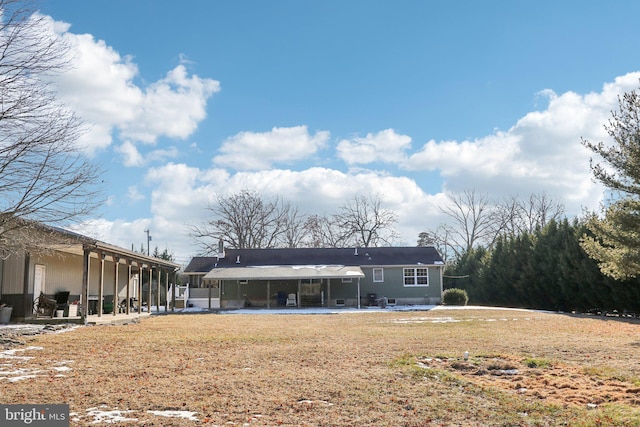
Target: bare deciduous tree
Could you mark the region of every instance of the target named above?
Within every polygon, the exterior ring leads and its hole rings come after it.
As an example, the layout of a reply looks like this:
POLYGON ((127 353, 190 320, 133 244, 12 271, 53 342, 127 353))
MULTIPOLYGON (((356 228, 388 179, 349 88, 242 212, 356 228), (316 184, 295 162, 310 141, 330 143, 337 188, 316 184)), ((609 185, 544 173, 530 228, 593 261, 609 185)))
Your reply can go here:
POLYGON ((334 219, 332 216, 322 215, 311 215, 306 222, 306 228, 308 232, 308 240, 307 245, 310 247, 346 247, 351 245, 350 237, 350 233, 345 232, 334 219))
POLYGON ((216 253, 220 240, 234 248, 319 247, 375 246, 381 243, 390 243, 396 234, 392 226, 397 221, 395 213, 382 207, 380 198, 356 197, 341 208, 340 212, 330 215, 306 215, 299 212, 298 208, 278 197, 270 201, 265 201, 255 192, 245 190, 235 195, 219 196, 214 204, 209 205, 206 209, 213 215, 201 226, 191 225, 191 234, 199 243, 204 253, 216 253))
POLYGON ((473 190, 468 190, 460 194, 448 196, 452 204, 442 209, 443 213, 451 219, 450 223, 440 225, 437 229, 420 233, 417 246, 430 245, 435 246, 445 258, 458 257, 462 254, 479 245, 490 247, 499 235, 504 233, 515 235, 525 232, 532 233, 537 229, 544 227, 551 219, 558 220, 564 213, 564 204, 544 194, 531 194, 528 199, 521 199, 513 197, 503 204, 497 204, 491 201, 487 195, 479 195, 473 190))
POLYGON ((440 224, 435 231, 431 231, 421 232, 418 237, 417 246, 423 247, 426 246, 431 246, 437 249, 445 262, 453 256, 455 256, 455 253, 452 248, 453 239, 450 237, 453 233, 451 225, 446 224, 440 224))
POLYGON ((307 227, 308 223, 308 216, 299 212, 298 207, 289 206, 285 219, 284 229, 282 235, 282 246, 289 248, 293 248, 302 247, 309 234, 309 231, 307 227))
POLYGON ((564 204, 545 194, 531 194, 528 199, 520 199, 514 196, 501 207, 504 226, 503 230, 508 234, 517 235, 524 232, 533 233, 538 229, 543 228, 550 220, 559 220, 564 214, 564 204))
POLYGON ((35 225, 32 220, 63 226, 75 221, 92 212, 98 203, 96 186, 101 171, 83 156, 76 142, 84 129, 81 121, 60 101, 50 83, 52 76, 66 70, 68 49, 60 40, 49 33, 45 17, 29 9, 25 1, 0 0, 0 231, 0 250, 6 255, 37 246, 29 229, 35 225))
POLYGON ((380 244, 389 244, 398 236, 393 227, 397 221, 397 215, 392 211, 383 207, 382 202, 379 196, 371 197, 357 196, 340 208, 340 212, 334 215, 334 220, 344 232, 356 246, 367 247, 377 246, 380 244))
POLYGON ((244 190, 237 194, 217 197, 216 202, 205 208, 212 214, 212 218, 200 226, 195 225, 191 227, 191 234, 199 243, 205 253, 216 253, 220 239, 233 248, 271 248, 279 246, 286 228, 289 224, 291 208, 289 204, 284 202, 279 198, 268 201, 263 200, 260 195, 252 191, 244 190))
POLYGON ((472 248, 478 244, 483 244, 489 246, 493 243, 499 232, 502 225, 502 221, 499 215, 497 215, 497 209, 486 194, 478 194, 473 190, 466 190, 461 194, 448 196, 452 204, 443 208, 442 212, 450 218, 453 222, 451 230, 451 241, 450 246, 458 257, 462 253, 467 252, 472 248))

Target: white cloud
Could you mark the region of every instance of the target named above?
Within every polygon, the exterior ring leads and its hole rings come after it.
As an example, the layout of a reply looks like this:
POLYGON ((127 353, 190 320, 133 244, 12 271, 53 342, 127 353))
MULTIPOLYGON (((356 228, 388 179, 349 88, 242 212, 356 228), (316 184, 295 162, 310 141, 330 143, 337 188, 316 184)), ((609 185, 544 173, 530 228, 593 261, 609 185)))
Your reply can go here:
POLYGON ((428 142, 417 152, 411 155, 406 163, 407 169, 416 171, 423 170, 431 171, 436 170, 440 171, 443 176, 450 176, 461 174, 476 173, 486 175, 497 175, 505 165, 512 162, 519 149, 519 140, 517 136, 502 132, 496 132, 495 134, 473 141, 447 141, 437 142, 433 140, 428 142))
POLYGON ((129 167, 140 167, 148 164, 152 162, 163 162, 178 157, 179 153, 178 149, 175 147, 171 147, 164 149, 151 150, 143 156, 143 155, 135 145, 129 141, 125 141, 125 142, 114 147, 114 152, 119 153, 122 159, 123 165, 129 167))
POLYGON ((211 95, 220 90, 219 82, 209 79, 202 79, 196 75, 188 76, 186 67, 181 64, 170 71, 164 79, 150 85, 145 91, 142 101, 138 106, 136 119, 124 122, 119 126, 122 130, 122 136, 147 143, 153 143, 160 136, 182 139, 187 138, 196 130, 198 123, 206 117, 206 102, 211 95))
POLYGON ((539 100, 546 99, 545 105, 517 120, 511 128, 467 141, 429 141, 411 152, 411 137, 398 134, 392 129, 337 143, 337 154, 351 165, 392 160, 416 178, 363 169, 346 171, 323 167, 313 167, 301 170, 271 169, 271 165, 308 158, 326 145, 329 137, 328 131, 310 135, 306 127, 277 128, 265 133, 242 132, 225 141, 221 155, 215 158, 218 168, 202 169, 179 163, 171 163, 149 169, 144 182, 151 188, 151 218, 126 221, 101 222, 99 229, 109 229, 110 242, 125 246, 143 241, 143 230, 151 228, 155 242, 162 249, 167 245, 179 255, 179 262, 186 262, 198 251, 188 234, 188 224, 198 224, 206 218, 205 208, 217 195, 235 193, 244 189, 252 189, 267 197, 281 196, 307 213, 331 213, 355 195, 380 194, 386 205, 398 213, 402 244, 414 245, 420 231, 436 227, 445 219, 438 208, 446 203, 445 192, 473 189, 497 199, 543 192, 565 202, 568 214, 580 214, 582 206, 595 207, 600 199, 603 190, 592 181, 589 166, 590 152, 581 145, 581 137, 594 141, 607 140, 603 125, 617 106, 617 95, 637 87, 640 73, 630 73, 604 85, 601 91, 583 95, 571 92, 558 94, 549 90, 541 91, 539 100), (419 180, 424 171, 439 175, 438 185, 427 192, 419 180), (131 236, 139 236, 137 242, 131 242, 131 236), (232 173, 231 167, 242 171, 232 173))
POLYGON ((312 135, 308 132, 307 126, 298 126, 294 127, 274 127, 270 132, 241 132, 225 140, 219 151, 224 153, 213 158, 215 165, 241 170, 256 170, 269 168, 278 163, 288 164, 312 156, 327 143, 330 133, 325 131, 320 131, 312 135))
POLYGON ((130 201, 135 202, 140 201, 145 199, 145 196, 141 193, 139 191, 137 186, 133 185, 132 185, 128 187, 127 196, 127 197, 130 201))
MULTIPOLYGON (((77 226, 72 227, 73 230, 111 244, 115 244, 123 248, 139 251, 143 244, 146 250, 146 235, 143 230, 151 229, 152 220, 142 218, 131 221, 127 221, 118 219, 112 221, 104 219, 95 219, 82 223, 77 226)), ((158 247, 164 249, 164 246, 157 245, 158 247)), ((154 235, 153 241, 157 240, 154 235)))
POLYGON ((592 153, 582 145, 582 138, 593 141, 607 141, 607 135, 603 128, 610 116, 610 111, 617 108, 617 95, 636 88, 640 73, 630 73, 604 85, 602 91, 582 95, 572 92, 557 94, 549 89, 538 93, 549 100, 545 109, 528 113, 507 131, 497 131, 493 134, 470 141, 429 141, 406 162, 408 169, 414 171, 438 171, 442 176, 447 190, 456 192, 472 188, 496 197, 525 196, 543 191, 565 202, 569 213, 580 214, 582 207, 595 208, 602 198, 602 188, 593 182, 589 164, 592 153))
POLYGON ((129 141, 125 141, 120 145, 114 147, 114 151, 121 154, 123 160, 123 164, 128 167, 143 166, 144 160, 142 156, 135 145, 129 141))
POLYGON ((149 162, 166 162, 167 160, 174 159, 179 156, 179 151, 177 147, 174 146, 163 149, 152 150, 148 153, 146 157, 149 162))
MULTIPOLYGON (((91 34, 74 34, 68 31, 69 25, 56 22, 55 27, 59 34, 70 46, 72 52, 71 69, 55 79, 61 97, 90 127, 90 131, 82 138, 81 143, 88 153, 93 153, 112 144, 115 132, 132 144, 141 143, 153 144, 161 137, 184 139, 191 135, 206 116, 206 103, 210 96, 221 89, 218 81, 189 74, 183 63, 168 72, 164 78, 145 86, 139 86, 136 81, 139 77, 139 70, 131 56, 122 56, 102 40, 95 40, 91 34)), ((127 158, 130 165, 133 159, 127 158)))
POLYGON ((357 137, 347 140, 343 140, 338 143, 337 150, 338 156, 349 164, 366 164, 378 161, 390 163, 399 163, 403 161, 405 151, 409 149, 411 144, 411 137, 404 135, 397 134, 393 129, 386 129, 375 134, 369 133, 363 138, 357 137))

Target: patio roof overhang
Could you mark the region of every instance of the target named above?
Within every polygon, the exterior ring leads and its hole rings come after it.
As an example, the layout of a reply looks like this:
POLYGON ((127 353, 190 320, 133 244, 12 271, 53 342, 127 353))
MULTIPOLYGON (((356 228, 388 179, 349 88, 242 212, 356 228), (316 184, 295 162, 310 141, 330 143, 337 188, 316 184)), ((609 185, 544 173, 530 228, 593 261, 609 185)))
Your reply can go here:
POLYGON ((310 266, 255 266, 228 268, 215 268, 208 272, 204 277, 205 280, 273 280, 322 279, 357 279, 365 276, 360 267, 356 266, 316 265, 310 266))

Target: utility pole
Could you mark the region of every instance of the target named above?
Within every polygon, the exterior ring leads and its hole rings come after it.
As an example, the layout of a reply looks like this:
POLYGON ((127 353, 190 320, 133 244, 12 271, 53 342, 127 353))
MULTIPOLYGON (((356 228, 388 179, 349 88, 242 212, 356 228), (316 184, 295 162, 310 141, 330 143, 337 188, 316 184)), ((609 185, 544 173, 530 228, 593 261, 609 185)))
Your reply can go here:
POLYGON ((152 236, 150 234, 150 230, 148 229, 144 231, 147 235, 147 254, 149 257, 150 253, 150 241, 152 240, 152 236))

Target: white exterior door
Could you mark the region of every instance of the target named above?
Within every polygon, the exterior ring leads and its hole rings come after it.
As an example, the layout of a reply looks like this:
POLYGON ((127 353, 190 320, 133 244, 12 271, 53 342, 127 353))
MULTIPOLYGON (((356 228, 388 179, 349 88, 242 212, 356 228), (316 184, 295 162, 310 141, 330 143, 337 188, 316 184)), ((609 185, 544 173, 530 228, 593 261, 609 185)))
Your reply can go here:
POLYGON ((40 296, 40 294, 44 289, 46 273, 46 266, 44 265, 36 264, 34 274, 34 283, 33 296, 34 300, 40 296))

